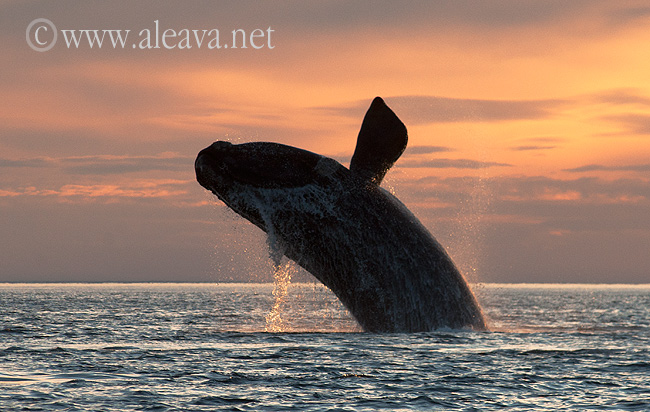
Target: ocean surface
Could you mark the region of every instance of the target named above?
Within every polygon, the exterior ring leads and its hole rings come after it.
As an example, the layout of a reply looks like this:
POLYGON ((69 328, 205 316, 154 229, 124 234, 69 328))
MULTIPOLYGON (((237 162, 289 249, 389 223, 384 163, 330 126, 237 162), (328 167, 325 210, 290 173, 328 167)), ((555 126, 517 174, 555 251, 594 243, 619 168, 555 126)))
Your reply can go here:
POLYGON ((318 284, 167 284, 0 284, 0 411, 114 411, 137 410, 160 411, 428 411, 597 411, 650 411, 650 285, 473 285, 491 325, 491 331, 450 330, 408 334, 373 334, 360 332, 355 322, 327 289, 318 284))

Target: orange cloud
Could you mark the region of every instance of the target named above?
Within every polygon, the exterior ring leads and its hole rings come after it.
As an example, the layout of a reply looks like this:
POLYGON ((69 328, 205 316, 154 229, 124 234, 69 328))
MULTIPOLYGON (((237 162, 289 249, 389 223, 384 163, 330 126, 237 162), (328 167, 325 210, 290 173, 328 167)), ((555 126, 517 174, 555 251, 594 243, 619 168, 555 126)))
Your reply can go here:
POLYGON ((53 197, 62 201, 71 202, 103 201, 114 202, 121 198, 140 199, 160 198, 167 199, 186 196, 188 192, 185 187, 191 182, 181 180, 164 179, 160 180, 142 180, 128 181, 121 185, 115 184, 67 184, 55 189, 42 189, 32 186, 17 190, 0 190, 0 197, 36 196, 43 197, 53 197))

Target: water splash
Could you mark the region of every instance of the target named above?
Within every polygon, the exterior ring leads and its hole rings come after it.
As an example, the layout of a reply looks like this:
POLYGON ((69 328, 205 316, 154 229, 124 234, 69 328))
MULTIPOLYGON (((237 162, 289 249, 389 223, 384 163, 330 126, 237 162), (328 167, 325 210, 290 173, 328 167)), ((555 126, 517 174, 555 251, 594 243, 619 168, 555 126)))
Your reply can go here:
MULTIPOLYGON (((274 302, 270 311, 266 316, 265 332, 283 332, 288 330, 283 317, 287 311, 288 291, 292 275, 296 272, 297 268, 293 262, 284 258, 287 247, 280 236, 274 223, 274 205, 281 205, 285 203, 294 207, 301 208, 315 214, 323 215, 324 211, 314 207, 314 202, 310 201, 313 196, 324 197, 324 193, 314 193, 315 186, 309 185, 302 189, 296 189, 289 192, 275 189, 258 189, 242 197, 250 196, 248 201, 254 205, 263 221, 266 229, 268 251, 274 270, 274 286, 272 294, 274 298, 274 302)), ((289 205, 284 209, 290 209, 289 205)))
POLYGON ((290 283, 292 275, 295 269, 291 261, 287 261, 280 264, 274 264, 274 278, 275 280, 272 294, 274 298, 274 303, 272 309, 266 316, 266 323, 265 332, 282 332, 286 330, 282 316, 283 312, 284 312, 290 283))
POLYGON ((467 185, 470 189, 465 198, 461 203, 456 216, 456 221, 454 253, 459 259, 458 266, 468 281, 475 283, 481 281, 480 272, 483 259, 486 223, 485 219, 490 210, 492 198, 492 193, 488 178, 482 175, 466 178, 467 185))

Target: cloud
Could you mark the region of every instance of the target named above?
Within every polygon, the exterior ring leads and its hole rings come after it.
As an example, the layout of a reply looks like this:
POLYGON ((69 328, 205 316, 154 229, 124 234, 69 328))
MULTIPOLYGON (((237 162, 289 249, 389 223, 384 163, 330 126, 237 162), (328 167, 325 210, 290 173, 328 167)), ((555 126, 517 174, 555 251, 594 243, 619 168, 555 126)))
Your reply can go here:
POLYGON ((18 159, 12 159, 0 158, 0 168, 20 168, 47 167, 52 165, 52 160, 47 158, 40 158, 18 159))
POLYGON ((91 198, 166 198, 186 194, 186 190, 176 188, 180 185, 186 185, 186 181, 168 181, 147 181, 133 182, 125 186, 113 185, 64 185, 58 191, 54 191, 52 194, 62 198, 82 198, 86 199, 91 198))
POLYGON ((585 165, 580 167, 567 169, 563 169, 563 171, 572 172, 578 172, 601 171, 626 171, 643 172, 650 171, 650 163, 645 164, 627 165, 611 166, 595 164, 585 165))
POLYGON ((490 277, 504 281, 509 278, 519 282, 534 279, 546 281, 565 281, 571 279, 592 282, 597 279, 607 282, 643 282, 647 277, 648 254, 644 252, 650 239, 650 186, 645 178, 611 180, 596 178, 582 178, 566 180, 547 177, 502 176, 490 178, 429 176, 425 178, 402 179, 394 183, 399 197, 422 221, 449 251, 452 257, 461 268, 473 266, 483 279, 490 277))
MULTIPOLYGON (((620 106, 625 106, 629 110, 631 106, 639 110, 646 110, 650 109, 650 98, 643 94, 640 89, 632 88, 622 88, 603 92, 592 96, 592 100, 598 103, 605 103, 620 106)), ((620 124, 625 130, 621 132, 607 133, 603 133, 604 136, 619 136, 623 134, 650 135, 650 115, 640 112, 632 113, 609 115, 601 116, 600 119, 606 121, 620 124)))
MULTIPOLYGON (((424 178, 404 179, 395 184, 396 188, 404 193, 405 200, 419 200, 425 198, 435 197, 446 203, 451 204, 465 202, 472 196, 486 196, 495 208, 493 213, 517 214, 525 211, 526 207, 533 205, 541 210, 545 209, 544 215, 553 215, 553 210, 548 208, 550 204, 567 204, 578 208, 585 205, 646 204, 650 203, 650 187, 647 180, 642 178, 609 180, 592 177, 586 177, 568 180, 545 177, 527 177, 507 176, 487 178, 471 177, 447 177, 429 176, 424 178)), ((575 218, 582 218, 576 214, 575 218)))
POLYGON ((508 167, 513 166, 510 164, 495 162, 473 160, 469 159, 445 159, 419 160, 406 160, 398 163, 396 167, 407 168, 446 168, 469 169, 479 169, 493 167, 508 167))
MULTIPOLYGON (((565 180, 541 177, 519 178, 509 178, 495 179, 492 185, 495 201, 499 200, 504 205, 509 204, 508 209, 513 210, 522 207, 534 207, 541 211, 545 204, 567 205, 573 211, 608 205, 613 207, 617 205, 622 209, 616 213, 621 213, 625 210, 625 206, 634 205, 642 208, 647 207, 650 202, 650 188, 646 179, 619 179, 611 181, 597 178, 584 178, 565 180)), ((567 221, 581 221, 589 216, 578 213, 573 216, 568 214, 561 217, 567 221)), ((550 216, 558 212, 550 209, 543 214, 550 216)))
MULTIPOLYGON (((229 22, 243 21, 260 26, 264 24, 291 31, 303 30, 333 32, 380 26, 384 30, 409 27, 459 27, 483 29, 539 25, 572 17, 591 16, 590 10, 606 15, 617 8, 606 2, 576 0, 568 2, 560 0, 549 0, 542 2, 531 0, 512 0, 481 2, 465 0, 435 2, 414 0, 399 3, 389 0, 378 0, 369 5, 364 2, 344 2, 329 0, 320 2, 284 1, 269 4, 246 1, 239 1, 216 8, 211 1, 196 1, 190 11, 182 5, 171 2, 141 1, 137 5, 124 1, 118 3, 125 7, 110 7, 104 4, 85 5, 74 2, 61 5, 14 2, 3 4, 2 14, 17 17, 7 21, 7 29, 0 31, 4 35, 18 27, 24 28, 24 22, 35 14, 45 15, 63 28, 74 28, 72 16, 94 28, 93 23, 102 23, 99 27, 115 26, 116 22, 122 22, 124 28, 143 28, 143 15, 149 24, 156 19, 178 30, 180 23, 211 27, 230 29, 229 22)), ((632 8, 619 8, 621 13, 616 22, 625 22, 627 17, 638 13, 632 8)))
POLYGON ((533 1, 518 1, 514 0, 494 2, 482 2, 478 3, 467 0, 448 2, 410 1, 397 4, 388 0, 372 2, 372 6, 362 2, 341 3, 336 1, 327 1, 315 3, 298 2, 293 4, 288 15, 297 21, 311 24, 311 27, 329 27, 334 29, 357 28, 361 26, 380 24, 385 26, 424 25, 443 27, 456 26, 474 27, 483 29, 490 28, 519 26, 552 21, 577 12, 581 7, 584 13, 585 2, 581 1, 570 2, 556 1, 537 2, 533 1))
POLYGON ((0 189, 0 198, 5 197, 15 197, 20 196, 24 193, 14 190, 8 190, 0 189))
POLYGON ((534 137, 526 139, 526 141, 540 143, 555 143, 564 141, 565 139, 559 137, 547 136, 542 136, 538 137, 534 137))
POLYGON ((465 99, 431 96, 399 96, 387 99, 396 112, 400 113, 409 124, 418 124, 456 122, 491 122, 546 118, 551 117, 559 107, 566 105, 567 101, 557 99, 541 100, 497 100, 465 99))
POLYGON ((156 171, 170 171, 193 170, 193 166, 194 158, 171 153, 165 153, 153 156, 123 156, 103 155, 93 156, 71 157, 61 159, 60 162, 64 171, 71 174, 100 175, 120 174, 137 172, 156 171))
MULTIPOLYGON (((551 118, 560 108, 566 106, 570 101, 558 99, 530 100, 498 100, 468 99, 432 96, 396 96, 385 98, 386 102, 407 125, 417 125, 435 123, 470 122, 493 122, 551 118)), ((340 107, 324 107, 319 109, 329 111, 336 115, 356 118, 366 109, 368 104, 367 100, 362 100, 349 105, 340 107)))
POLYGON ((618 9, 611 10, 608 17, 610 24, 619 25, 625 25, 639 20, 646 19, 650 16, 650 7, 639 7, 634 5, 632 6, 624 6, 618 9))
POLYGON ((563 142, 561 141, 565 140, 557 137, 544 136, 536 137, 521 139, 522 144, 509 148, 514 151, 528 151, 549 150, 557 148, 559 146, 555 143, 563 142))
POLYGON ((39 157, 20 159, 0 159, 0 168, 34 168, 51 167, 60 168, 64 173, 80 175, 109 175, 153 171, 176 171, 193 170, 194 157, 165 152, 156 155, 144 156, 93 155, 89 156, 74 156, 54 158, 45 158, 39 157))
POLYGON ((451 148, 442 146, 435 146, 421 145, 419 146, 410 146, 406 148, 405 154, 410 155, 416 155, 436 153, 454 151, 451 148))
POLYGON ((543 150, 547 150, 554 149, 558 146, 542 145, 520 145, 522 146, 517 146, 510 148, 514 151, 528 151, 543 150))
POLYGON ((424 179, 404 180, 395 184, 402 201, 414 210, 415 214, 429 220, 436 226, 442 223, 453 226, 460 220, 481 220, 487 225, 504 228, 525 225, 530 225, 528 230, 533 232, 555 230, 578 232, 606 231, 621 236, 628 230, 644 230, 650 237, 650 214, 646 213, 650 205, 650 186, 645 178, 608 180, 596 178, 584 178, 565 180, 542 177, 497 177, 484 179, 480 178, 458 177, 444 178, 431 176, 424 179), (459 215, 469 215, 460 219, 459 215))
POLYGON ((109 155, 75 156, 49 158, 0 159, 0 167, 16 169, 20 168, 19 174, 13 171, 0 175, 0 199, 38 197, 55 199, 56 202, 113 202, 130 199, 176 198, 187 194, 194 185, 194 181, 180 179, 191 179, 193 175, 193 156, 185 156, 170 152, 147 156, 109 155))
MULTIPOLYGON (((626 129, 625 134, 650 135, 650 115, 644 114, 626 114, 624 115, 613 115, 600 117, 604 120, 615 122, 621 124, 626 129)), ((622 133, 617 133, 618 135, 622 133)))
POLYGON ((49 197, 68 202, 81 202, 98 200, 105 201, 113 201, 119 198, 137 198, 141 199, 154 198, 168 198, 186 195, 188 191, 188 185, 194 183, 183 180, 165 179, 132 180, 119 184, 66 184, 55 189, 39 188, 31 186, 18 189, 0 190, 0 197, 34 197, 49 197))
MULTIPOLYGON (((225 224, 215 228, 210 222, 222 223, 217 218, 224 214, 214 206, 185 208, 175 207, 176 200, 150 198, 140 201, 111 201, 105 198, 97 198, 93 201, 62 200, 51 197, 31 197, 23 196, 2 205, 3 221, 3 234, 0 238, 0 282, 57 282, 68 281, 85 282, 108 281, 200 281, 213 282, 218 279, 213 262, 231 269, 233 255, 213 248, 225 224)), ((238 250, 243 241, 231 238, 232 250, 238 250)), ((251 256, 242 251, 242 260, 251 256)), ((264 251, 264 243, 261 239, 259 248, 264 251)), ((241 236, 245 230, 240 230, 237 236, 241 236)), ((252 273, 242 270, 243 275, 252 273)))
POLYGON ((650 106, 650 97, 643 95, 639 89, 633 88, 625 88, 621 89, 618 89, 606 91, 602 93, 596 94, 591 98, 596 102, 601 103, 607 103, 619 105, 637 105, 650 106))
MULTIPOLYGON (((203 1, 187 4, 146 1, 113 4, 68 2, 3 2, 0 9, 4 19, 0 34, 4 44, 0 86, 4 93, 4 123, 1 127, 0 194, 7 227, 1 248, 4 273, 79 273, 81 278, 101 268, 103 279, 115 280, 116 273, 154 277, 167 271, 169 281, 197 270, 201 246, 214 255, 216 239, 232 245, 232 237, 199 224, 191 228, 183 218, 190 208, 176 207, 182 201, 199 204, 205 191, 191 179, 193 154, 232 130, 244 140, 275 140, 321 152, 351 153, 357 128, 370 100, 355 102, 371 93, 387 93, 387 101, 407 125, 444 124, 443 129, 479 122, 496 135, 490 147, 543 154, 568 141, 518 139, 523 129, 554 133, 587 124, 585 116, 612 114, 613 130, 649 131, 650 120, 643 116, 650 104, 642 89, 621 89, 585 96, 585 82, 597 78, 604 84, 634 84, 641 79, 627 44, 635 46, 650 11, 633 1, 588 0, 412 1, 342 2, 338 1, 261 3, 242 1, 219 4, 203 1), (237 52, 98 50, 66 50, 62 43, 46 54, 33 52, 25 43, 25 26, 36 17, 50 18, 59 28, 143 29, 158 18, 163 28, 248 28, 273 26, 277 48, 270 51, 241 50, 237 52), (122 240, 113 249, 94 245, 107 231, 122 240), (596 49, 603 59, 623 57, 604 67, 592 65, 596 49), (306 109, 316 105, 327 106, 338 118, 306 109), (505 122, 552 119, 541 127, 524 122, 502 126, 505 122), (155 179, 170 176, 187 181, 177 184, 155 179), (34 249, 50 259, 32 259, 34 249), (164 242, 170 247, 151 249, 149 245, 164 242), (86 266, 80 256, 98 259, 86 266), (177 227, 168 237, 160 234, 171 227, 177 227), (166 156, 159 151, 173 151, 179 154, 166 156), (178 254, 187 247, 192 254, 178 254)), ((440 212, 453 225, 471 202, 490 202, 489 217, 499 232, 492 239, 513 279, 525 280, 533 270, 565 274, 591 258, 617 279, 620 272, 610 246, 630 255, 648 244, 648 235, 631 250, 626 231, 648 230, 648 183, 647 179, 608 181, 505 177, 483 180, 430 180, 395 186, 426 215, 426 205, 444 205, 427 216, 433 221, 440 212), (551 242, 544 241, 549 232, 566 235, 551 242), (590 235, 608 229, 609 238, 590 235), (586 233, 582 239, 572 238, 579 231, 586 233), (518 248, 530 248, 519 257, 518 248)), ((461 152, 465 143, 451 137, 440 144, 454 146, 453 159, 433 159, 453 149, 436 146, 410 147, 396 167, 416 167, 478 169, 510 166, 461 152)), ((647 274, 647 252, 628 260, 647 274)), ((196 221, 213 219, 212 207, 204 214, 191 208, 196 221)), ((595 152, 582 168, 612 168, 600 165, 595 152)), ((522 168, 498 169, 514 173, 536 173, 523 164, 522 168)), ((420 176, 428 169, 402 170, 394 179, 410 173, 420 176)), ((228 254, 221 254, 223 265, 231 265, 228 254)))

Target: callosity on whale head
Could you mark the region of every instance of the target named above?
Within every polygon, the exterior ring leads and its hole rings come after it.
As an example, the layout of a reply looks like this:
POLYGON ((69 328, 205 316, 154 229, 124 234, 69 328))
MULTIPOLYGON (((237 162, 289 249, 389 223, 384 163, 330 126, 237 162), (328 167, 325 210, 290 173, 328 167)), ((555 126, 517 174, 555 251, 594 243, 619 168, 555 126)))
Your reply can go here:
POLYGON ((442 247, 411 212, 398 199, 379 187, 385 174, 405 149, 407 142, 407 128, 379 97, 372 103, 363 121, 349 169, 332 159, 301 149, 275 143, 259 142, 234 145, 227 142, 216 142, 199 153, 194 166, 198 182, 212 192, 230 208, 268 233, 273 247, 299 264, 332 290, 365 330, 377 332, 400 332, 429 331, 440 327, 484 329, 485 325, 479 306, 464 279, 442 247))

